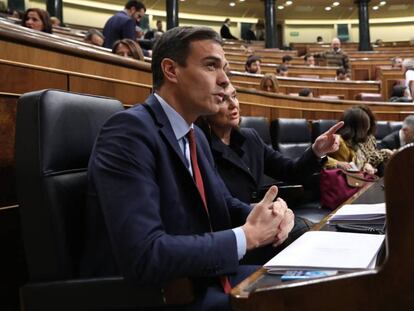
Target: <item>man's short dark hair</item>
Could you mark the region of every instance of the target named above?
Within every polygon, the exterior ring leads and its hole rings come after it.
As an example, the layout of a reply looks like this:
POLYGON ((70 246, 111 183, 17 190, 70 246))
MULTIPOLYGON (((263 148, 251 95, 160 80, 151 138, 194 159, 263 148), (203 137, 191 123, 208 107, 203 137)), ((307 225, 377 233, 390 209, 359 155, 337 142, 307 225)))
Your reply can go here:
POLYGON ((304 60, 306 61, 309 59, 307 58, 313 57, 315 56, 311 53, 307 53, 304 57, 304 60))
POLYGON ((288 71, 288 67, 284 65, 279 65, 281 66, 278 66, 276 70, 279 74, 283 72, 287 72, 288 71))
POLYGON ((153 88, 157 89, 162 86, 164 79, 164 75, 161 66, 162 59, 168 58, 172 59, 181 66, 185 67, 187 58, 190 52, 190 44, 195 41, 208 40, 213 40, 222 46, 222 40, 218 33, 212 29, 207 27, 176 27, 169 30, 160 37, 153 48, 151 69, 153 74, 153 88))
POLYGON ((87 33, 85 35, 85 40, 92 40, 93 35, 99 36, 100 38, 104 39, 104 36, 103 35, 99 30, 95 29, 89 29, 87 33))
POLYGON ((337 76, 341 74, 345 75, 346 73, 347 75, 347 70, 346 72, 345 68, 341 67, 336 70, 336 74, 337 76))
POLYGON ((312 92, 309 88, 303 88, 305 89, 301 89, 298 94, 300 96, 304 97, 308 97, 312 92))
POLYGON ((245 66, 246 69, 250 67, 251 65, 257 61, 261 62, 261 58, 260 57, 255 55, 252 55, 248 57, 246 61, 245 66))
POLYGON ((142 2, 134 0, 129 0, 125 5, 125 9, 131 9, 133 6, 137 11, 141 11, 139 10, 144 9, 144 11, 146 11, 146 7, 145 6, 142 2))
POLYGON ((284 55, 282 58, 282 62, 292 61, 294 59, 289 55, 284 55))

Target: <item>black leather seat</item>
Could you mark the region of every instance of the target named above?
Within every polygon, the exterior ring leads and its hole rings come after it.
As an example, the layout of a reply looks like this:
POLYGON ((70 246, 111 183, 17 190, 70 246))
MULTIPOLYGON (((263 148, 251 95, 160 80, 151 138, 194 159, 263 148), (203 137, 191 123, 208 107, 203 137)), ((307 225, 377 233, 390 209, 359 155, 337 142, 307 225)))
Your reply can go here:
POLYGON ((306 149, 311 145, 311 135, 310 130, 306 119, 296 119, 280 118, 272 121, 271 124, 271 131, 272 143, 273 147, 284 155, 291 158, 295 158, 301 156, 306 149))
POLYGON ((316 138, 325 132, 335 124, 339 121, 335 120, 329 119, 318 119, 320 120, 316 120, 312 121, 311 129, 312 135, 312 142, 314 142, 316 138))
POLYGON ((266 144, 269 145, 271 144, 271 141, 269 129, 269 123, 268 119, 264 117, 246 116, 242 116, 241 119, 240 123, 240 127, 248 128, 252 128, 256 130, 259 135, 266 144))
MULTIPOLYGON (((271 122, 271 134, 273 147, 281 152, 285 157, 294 158, 301 156, 305 150, 311 146, 311 133, 306 119, 295 119, 279 118, 271 122)), ((292 207, 296 215, 305 218, 314 222, 319 222, 330 211, 321 208, 319 201, 319 174, 315 174, 303 183, 303 189, 301 193, 297 192, 290 194, 294 198, 289 198, 292 203, 290 207, 292 207)))
POLYGON ((382 139, 386 136, 391 133, 391 131, 390 126, 388 121, 376 121, 376 131, 375 136, 378 144, 379 143, 380 143, 382 139))
POLYGON ((76 94, 53 90, 47 90, 24 94, 18 101, 16 132, 16 162, 18 197, 21 215, 22 232, 29 277, 29 282, 20 289, 22 309, 27 310, 110 310, 133 309, 150 306, 162 306, 168 303, 185 303, 191 300, 188 280, 178 280, 183 283, 181 288, 182 292, 177 292, 180 286, 165 289, 136 286, 127 282, 121 277, 86 279, 79 278, 78 270, 83 241, 83 214, 86 201, 88 160, 96 136, 104 121, 111 115, 123 109, 122 103, 114 99, 76 94))
MULTIPOLYGON (((248 116, 242 116, 239 127, 249 128, 253 128, 259 135, 262 140, 269 146, 271 146, 271 141, 269 127, 269 123, 268 119, 264 117, 248 116)), ((264 174, 263 183, 260 187, 261 187, 262 191, 261 189, 259 197, 265 194, 267 190, 271 185, 276 184, 281 184, 280 182, 264 174)))

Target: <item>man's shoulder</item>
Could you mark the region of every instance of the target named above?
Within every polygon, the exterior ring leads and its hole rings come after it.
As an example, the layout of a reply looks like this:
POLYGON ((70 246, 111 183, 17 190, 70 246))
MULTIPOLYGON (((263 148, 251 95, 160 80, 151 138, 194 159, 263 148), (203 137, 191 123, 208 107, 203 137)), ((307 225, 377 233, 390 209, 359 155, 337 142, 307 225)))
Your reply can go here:
POLYGON ((145 107, 145 103, 141 104, 141 103, 117 113, 110 118, 107 122, 114 123, 118 123, 127 127, 132 124, 136 124, 137 126, 141 128, 145 126, 145 124, 149 125, 154 124, 152 116, 149 112, 149 110, 145 107))
POLYGON ((123 23, 130 20, 131 18, 122 11, 120 11, 116 13, 106 22, 109 23, 123 23))
POLYGON ((399 130, 398 130, 396 131, 395 131, 387 135, 383 138, 383 141, 393 140, 397 138, 399 138, 399 130))
POLYGON ((391 133, 384 137, 378 145, 379 148, 381 149, 386 148, 391 149, 395 149, 400 147, 400 143, 399 130, 398 130, 391 133))

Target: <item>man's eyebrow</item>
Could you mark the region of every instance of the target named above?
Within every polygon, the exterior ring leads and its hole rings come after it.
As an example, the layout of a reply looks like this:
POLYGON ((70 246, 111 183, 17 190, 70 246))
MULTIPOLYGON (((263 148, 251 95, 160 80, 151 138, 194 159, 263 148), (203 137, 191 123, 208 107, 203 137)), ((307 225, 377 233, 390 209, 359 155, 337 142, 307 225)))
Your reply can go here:
POLYGON ((219 57, 213 56, 208 56, 204 58, 203 57, 203 61, 211 61, 220 62, 223 60, 219 57))

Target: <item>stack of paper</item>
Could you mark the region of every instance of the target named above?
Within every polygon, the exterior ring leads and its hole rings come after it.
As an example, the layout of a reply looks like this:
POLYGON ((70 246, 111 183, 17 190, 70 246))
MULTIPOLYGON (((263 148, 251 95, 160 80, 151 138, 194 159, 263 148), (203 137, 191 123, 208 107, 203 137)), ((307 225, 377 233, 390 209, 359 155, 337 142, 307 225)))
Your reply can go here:
POLYGON ((265 268, 272 270, 302 270, 306 269, 333 270, 350 270, 374 268, 376 257, 384 240, 384 235, 336 232, 328 231, 309 231, 304 234, 264 265, 265 268))
POLYGON ((384 223, 386 214, 385 203, 380 203, 378 204, 355 204, 345 205, 339 209, 336 213, 332 215, 328 222, 329 224, 342 223, 365 223, 369 224, 380 223, 384 223))

